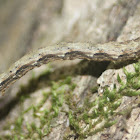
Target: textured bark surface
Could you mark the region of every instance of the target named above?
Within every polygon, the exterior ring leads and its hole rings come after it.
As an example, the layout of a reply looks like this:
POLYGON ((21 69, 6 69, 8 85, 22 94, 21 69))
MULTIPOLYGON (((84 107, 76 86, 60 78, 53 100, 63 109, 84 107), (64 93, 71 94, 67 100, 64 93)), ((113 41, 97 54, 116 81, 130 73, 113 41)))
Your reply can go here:
POLYGON ((60 60, 66 60, 83 59, 97 61, 105 61, 122 62, 133 60, 139 60, 140 56, 140 38, 137 38, 137 39, 124 42, 112 42, 101 44, 93 45, 95 44, 89 43, 65 43, 60 45, 52 46, 45 47, 34 52, 26 55, 18 61, 14 63, 12 67, 9 68, 8 72, 3 73, 0 77, 0 90, 4 95, 5 90, 12 84, 17 80, 23 76, 29 71, 36 67, 40 67, 41 65, 46 64, 53 61, 60 60))
MULTIPOLYGON (((76 112, 77 109, 81 107, 87 109, 83 111, 92 112, 94 109, 89 107, 89 111, 85 106, 85 100, 90 96, 89 104, 96 101, 96 98, 103 96, 106 87, 112 90, 115 83, 117 90, 120 86, 117 79, 118 73, 125 84, 127 77, 121 68, 128 63, 123 62, 120 64, 109 64, 109 62, 84 61, 76 60, 66 61, 57 61, 50 64, 51 68, 47 65, 41 67, 30 72, 24 76, 17 82, 7 90, 5 95, 0 98, 0 139, 16 139, 15 135, 21 140, 21 132, 23 136, 26 136, 26 139, 33 139, 56 140, 67 139, 108 140, 120 140, 124 139, 133 140, 140 140, 140 101, 139 96, 123 96, 121 99, 121 105, 114 111, 121 113, 114 116, 109 116, 110 120, 118 122, 113 125, 100 130, 97 128, 102 128, 105 120, 102 117, 102 121, 87 131, 90 123, 86 123, 81 119, 78 123, 82 130, 78 129, 77 126, 76 117, 80 117, 80 112, 76 112), (52 119, 50 123, 51 128, 49 133, 43 133, 46 128, 47 130, 47 121, 44 122, 41 116, 41 112, 42 110, 51 108, 51 100, 54 96, 49 95, 49 97, 36 114, 41 117, 33 117, 33 110, 26 111, 26 114, 22 115, 24 111, 28 109, 30 106, 38 104, 44 97, 43 93, 54 92, 53 81, 58 82, 68 76, 72 76, 72 83, 76 83, 76 87, 71 91, 71 85, 66 84, 64 88, 66 93, 65 97, 69 97, 68 104, 65 100, 60 108, 58 115, 52 119), (29 124, 34 121, 38 129, 31 130, 29 124), (94 93, 91 93, 91 88, 99 85, 99 89, 94 93), (20 133, 15 129, 20 122, 22 124, 20 133), (75 115, 75 118, 71 119, 71 114, 75 115), (67 93, 71 94, 72 91, 72 97, 70 98, 67 93), (94 129, 100 131, 95 133, 94 129), (22 116, 23 122, 19 119, 22 116), (41 128, 40 126, 43 122, 43 126, 41 128), (122 112, 129 112, 123 114, 122 112), (27 135, 30 131, 31 132, 28 136, 27 135), (18 123, 15 123, 17 119, 18 123)), ((34 50, 42 47, 49 46, 62 42, 69 42, 73 43, 78 42, 82 43, 89 42, 92 44, 105 43, 111 41, 120 41, 122 42, 139 38, 140 36, 140 5, 139 0, 89 0, 88 1, 82 0, 35 0, 26 0, 22 1, 14 0, 12 2, 9 0, 0 0, 0 65, 0 73, 5 72, 8 67, 13 63, 31 50, 34 50)), ((126 68, 129 72, 134 72, 134 65, 127 65, 126 68)), ((97 118, 92 120, 92 124, 97 121, 97 118)), ((134 91, 139 93, 139 88, 134 91)), ((139 79, 135 81, 139 84, 139 79)), ((131 48, 133 52, 137 51, 131 48)))

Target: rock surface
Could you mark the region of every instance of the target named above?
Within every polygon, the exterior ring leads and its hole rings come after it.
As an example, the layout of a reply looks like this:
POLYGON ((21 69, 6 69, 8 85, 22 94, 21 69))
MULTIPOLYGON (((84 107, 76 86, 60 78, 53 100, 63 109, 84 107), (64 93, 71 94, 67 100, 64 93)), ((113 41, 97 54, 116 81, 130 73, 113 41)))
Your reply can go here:
MULTIPOLYGON (((64 139, 68 139, 72 140, 76 139, 99 140, 120 140, 124 139, 133 140, 140 140, 140 110, 139 106, 140 102, 139 95, 135 96, 131 96, 127 94, 131 89, 135 91, 135 93, 139 93, 140 85, 135 90, 128 84, 124 84, 125 88, 122 93, 124 97, 116 91, 115 92, 120 98, 115 98, 115 102, 111 102, 110 92, 106 96, 106 87, 111 90, 114 90, 114 84, 117 90, 122 86, 118 81, 118 73, 123 83, 127 83, 126 71, 122 67, 126 64, 109 64, 109 62, 94 62, 75 60, 77 61, 57 61, 46 66, 46 65, 34 70, 23 77, 10 88, 4 96, 0 98, 0 138, 3 139, 52 139, 59 140, 64 139), (109 102, 105 103, 103 108, 99 108, 100 104, 103 100, 105 96, 109 102), (111 115, 112 108, 108 109, 113 104, 119 104, 118 108, 115 109, 111 115), (91 113, 98 115, 98 117, 92 116, 91 113), (95 87, 96 91, 92 91, 95 87), (104 109, 101 111, 97 109, 104 109)), ((114 41, 124 41, 134 39, 140 37, 140 19, 139 21, 140 5, 139 0, 123 0, 119 1, 105 0, 75 0, 45 0, 47 1, 39 0, 34 1, 32 0, 27 0, 21 1, 15 0, 12 2, 7 0, 5 1, 0 0, 0 5, 0 47, 0 72, 4 72, 11 64, 20 58, 29 51, 47 45, 63 42, 82 42, 103 43, 113 40, 114 41)), ((133 73, 135 70, 133 64, 125 66, 127 71, 133 73)), ((135 84, 133 85, 139 84, 139 76, 133 76, 135 84)), ((140 65, 136 64, 139 69, 140 65)))

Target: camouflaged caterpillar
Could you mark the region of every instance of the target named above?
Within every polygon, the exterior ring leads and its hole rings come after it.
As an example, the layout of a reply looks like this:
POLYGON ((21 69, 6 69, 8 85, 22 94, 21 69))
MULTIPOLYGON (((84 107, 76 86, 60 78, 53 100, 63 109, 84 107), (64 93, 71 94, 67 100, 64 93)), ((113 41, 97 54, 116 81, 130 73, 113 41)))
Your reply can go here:
POLYGON ((49 46, 48 47, 39 49, 36 51, 26 55, 15 63, 12 67, 10 67, 8 71, 0 75, 0 90, 3 94, 7 88, 16 81, 24 75, 29 71, 36 67, 38 67, 51 61, 60 60, 65 60, 80 59, 84 59, 98 61, 113 61, 113 62, 117 61, 138 60, 140 57, 140 37, 134 40, 130 40, 125 42, 112 42, 101 44, 93 45, 95 44, 89 43, 65 43, 57 45, 49 46))

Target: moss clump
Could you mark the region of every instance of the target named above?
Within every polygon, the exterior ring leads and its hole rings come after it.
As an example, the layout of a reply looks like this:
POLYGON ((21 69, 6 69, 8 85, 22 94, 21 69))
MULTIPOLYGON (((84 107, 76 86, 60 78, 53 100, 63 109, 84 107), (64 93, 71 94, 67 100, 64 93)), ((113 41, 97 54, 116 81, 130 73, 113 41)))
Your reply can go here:
MULTIPOLYGON (((41 139, 47 135, 51 132, 53 119, 57 118, 60 112, 64 112, 66 113, 69 120, 69 129, 70 129, 69 133, 65 133, 64 139, 68 139, 71 137, 82 140, 89 136, 91 136, 105 129, 110 127, 118 121, 114 119, 118 115, 128 115, 128 111, 116 112, 116 109, 120 106, 121 102, 123 96, 138 96, 140 93, 139 91, 140 87, 140 62, 134 65, 135 68, 135 72, 129 73, 124 67, 124 72, 126 76, 126 82, 122 81, 119 74, 117 78, 120 85, 120 89, 116 89, 116 85, 111 91, 106 87, 102 96, 98 96, 94 101, 91 101, 91 97, 93 96, 93 93, 97 93, 98 87, 93 87, 90 92, 85 99, 82 107, 77 107, 77 102, 73 100, 73 91, 77 85, 72 82, 71 76, 57 82, 51 81, 50 86, 51 89, 50 92, 42 92, 43 99, 37 104, 29 106, 26 110, 22 111, 21 114, 13 124, 12 123, 13 128, 11 131, 11 135, 8 135, 2 138, 5 139, 17 140, 22 139, 41 139), (24 117, 30 110, 32 113, 32 117, 39 120, 39 125, 36 124, 36 122, 27 122, 24 117), (43 105, 50 100, 51 102, 51 107, 47 109, 47 108, 42 109, 43 105), (63 104, 67 104, 69 106, 69 110, 65 111, 61 108, 63 104)), ((24 97, 22 97, 21 101, 24 102, 24 97)), ((129 111, 129 115, 130 113, 132 111, 129 111)))
MULTIPOLYGON (((128 72, 125 68, 123 69, 126 76, 126 82, 123 82, 120 77, 119 74, 117 78, 120 85, 120 87, 117 91, 115 84, 113 89, 111 92, 107 87, 105 90, 102 96, 97 97, 94 102, 91 102, 89 97, 86 98, 84 104, 81 108, 74 108, 69 114, 70 125, 75 134, 78 135, 79 139, 83 139, 89 136, 101 131, 106 128, 110 127, 116 123, 117 123, 117 120, 114 119, 117 114, 118 116, 119 112, 116 112, 116 109, 120 106, 122 97, 125 96, 136 96, 140 95, 140 90, 139 92, 140 86, 140 62, 139 62, 135 64, 134 63, 135 72, 128 72)), ((93 93, 97 91, 97 87, 93 87, 91 90, 93 93)), ((122 111, 122 115, 126 115, 129 114, 125 111, 122 111)))
MULTIPOLYGON (((41 101, 38 104, 29 106, 27 109, 22 111, 20 116, 16 119, 16 121, 11 124, 12 128, 11 131, 11 135, 4 136, 3 140, 4 139, 18 140, 21 139, 41 139, 45 136, 50 133, 52 126, 51 127, 52 120, 58 116, 65 99, 64 100, 64 95, 66 94, 70 94, 70 92, 72 92, 76 86, 76 85, 72 83, 71 77, 67 76, 64 80, 61 80, 57 82, 51 82, 51 88, 50 92, 43 92, 42 90, 42 95, 43 97, 41 101), (25 119, 25 117, 28 112, 32 112, 32 117, 34 121, 36 119, 39 120, 39 126, 33 121, 34 122, 27 122, 25 119), (48 101, 49 99, 51 102, 51 106, 49 109, 45 108, 42 110, 43 105, 48 101)), ((21 100, 20 98, 21 104, 22 104, 27 97, 21 96, 21 100)), ((4 127, 7 129, 10 127, 4 127)), ((10 126, 10 124, 7 125, 10 126)), ((28 97, 29 99, 29 96, 28 97)))

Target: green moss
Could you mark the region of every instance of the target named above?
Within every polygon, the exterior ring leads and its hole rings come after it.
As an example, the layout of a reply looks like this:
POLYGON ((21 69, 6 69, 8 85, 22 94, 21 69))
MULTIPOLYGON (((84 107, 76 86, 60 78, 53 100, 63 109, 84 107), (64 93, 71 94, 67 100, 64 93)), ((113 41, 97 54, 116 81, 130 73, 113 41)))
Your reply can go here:
MULTIPOLYGON (((87 137, 95 134, 102 131, 107 128, 108 128, 118 122, 114 119, 118 115, 124 115, 128 117, 133 109, 122 110, 121 112, 116 112, 116 109, 121 105, 122 97, 125 96, 136 96, 140 95, 140 61, 139 63, 134 64, 135 72, 129 73, 125 68, 123 69, 126 76, 126 82, 123 82, 119 75, 117 77, 118 83, 120 84, 120 88, 116 90, 116 84, 111 92, 108 88, 104 89, 102 96, 97 96, 95 100, 93 101, 90 100, 93 95, 93 93, 97 93, 99 87, 93 87, 85 99, 82 107, 77 107, 77 103, 74 99, 73 92, 76 86, 76 84, 72 82, 72 78, 68 76, 64 79, 56 82, 52 81, 50 83, 50 88, 51 88, 50 92, 42 92, 43 99, 37 104, 29 106, 27 109, 22 111, 21 114, 13 124, 14 128, 12 131, 12 135, 8 136, 9 135, 5 136, 5 139, 41 139, 47 135, 51 132, 53 119, 58 117, 59 113, 63 112, 62 107, 65 102, 69 107, 69 112, 63 111, 67 114, 69 121, 70 125, 69 126, 72 133, 76 138, 81 140, 87 137), (24 119, 24 115, 31 111, 32 113, 32 117, 35 119, 39 119, 40 123, 39 127, 35 122, 26 122, 24 119), (44 108, 43 110, 41 109, 48 100, 51 102, 51 107, 48 109, 44 108), (26 134, 24 131, 26 128, 26 134)), ((30 97, 26 95, 23 95, 20 100, 22 104, 26 98, 30 97)), ((70 137, 68 133, 66 133, 64 139, 69 139, 70 137)), ((51 73, 47 71, 43 73, 51 73)), ((33 78, 35 77, 33 73, 33 78)))
MULTIPOLYGON (((69 93, 73 91, 76 86, 76 84, 72 83, 72 78, 69 76, 62 80, 61 80, 57 82, 51 82, 51 91, 49 92, 44 92, 43 90, 42 94, 43 98, 42 99, 38 104, 29 106, 27 109, 22 111, 21 114, 13 124, 14 128, 12 131, 12 135, 6 137, 10 137, 8 139, 30 139, 34 139, 34 134, 36 135, 35 138, 41 139, 45 136, 50 133, 52 125, 51 127, 51 124, 52 120, 58 116, 60 112, 62 106, 65 100, 64 95, 65 94, 69 95, 69 93), (36 122, 29 122, 25 121, 24 117, 29 111, 33 112, 32 116, 34 119, 38 118, 40 122, 39 121, 40 125, 38 126, 37 127, 36 122), (51 105, 50 109, 46 109, 42 110, 41 109, 46 102, 51 99, 51 105), (24 132, 26 129, 26 133, 24 132), (68 89, 70 90, 67 90, 68 89)), ((30 97, 30 96, 22 95, 20 99, 21 105, 22 107, 22 103, 26 100, 25 99, 30 97)), ((33 73, 33 78, 35 77, 33 73)), ((45 71, 43 74, 46 73, 45 71)), ((7 129, 9 128, 8 126, 7 129)), ((48 74, 48 71, 47 72, 48 74)))
POLYGON ((98 86, 93 87, 91 88, 91 92, 94 93, 98 91, 98 86))
POLYGON ((104 128, 108 128, 115 124, 117 121, 116 120, 114 121, 107 120, 104 125, 104 128))
POLYGON ((17 119, 17 122, 16 120, 14 130, 18 132, 20 132, 22 128, 23 120, 24 120, 23 116, 19 116, 17 119))
MULTIPOLYGON (((78 109, 73 109, 69 116, 70 121, 70 125, 73 130, 77 135, 78 133, 79 139, 82 139, 87 137, 87 136, 95 134, 98 132, 102 131, 106 128, 110 127, 116 123, 117 123, 117 120, 111 120, 117 115, 116 110, 121 104, 121 98, 124 96, 136 96, 140 95, 140 91, 137 89, 140 89, 140 62, 136 63, 138 64, 134 64, 135 70, 135 72, 128 72, 125 68, 123 69, 126 76, 126 83, 122 81, 119 75, 117 77, 118 83, 120 84, 120 88, 117 90, 115 84, 113 90, 110 91, 108 88, 104 89, 104 91, 103 95, 96 98, 94 102, 90 102, 90 97, 87 97, 85 100, 83 107, 78 109), (80 124, 82 119, 82 123, 86 125, 84 126, 89 126, 89 128, 85 130, 85 128, 82 128, 80 124), (96 128, 97 124, 101 124, 103 123, 104 124, 99 127, 101 128, 96 128), (89 110, 93 109, 92 113, 90 112, 89 114, 89 110), (92 122, 92 120, 95 120, 96 118, 96 121, 92 122)), ((97 91, 97 87, 93 87, 91 90, 92 93, 95 93, 97 91)), ((130 114, 130 111, 122 111, 122 115, 126 114, 124 115, 130 114)), ((68 105, 71 106, 71 104, 68 105)))

